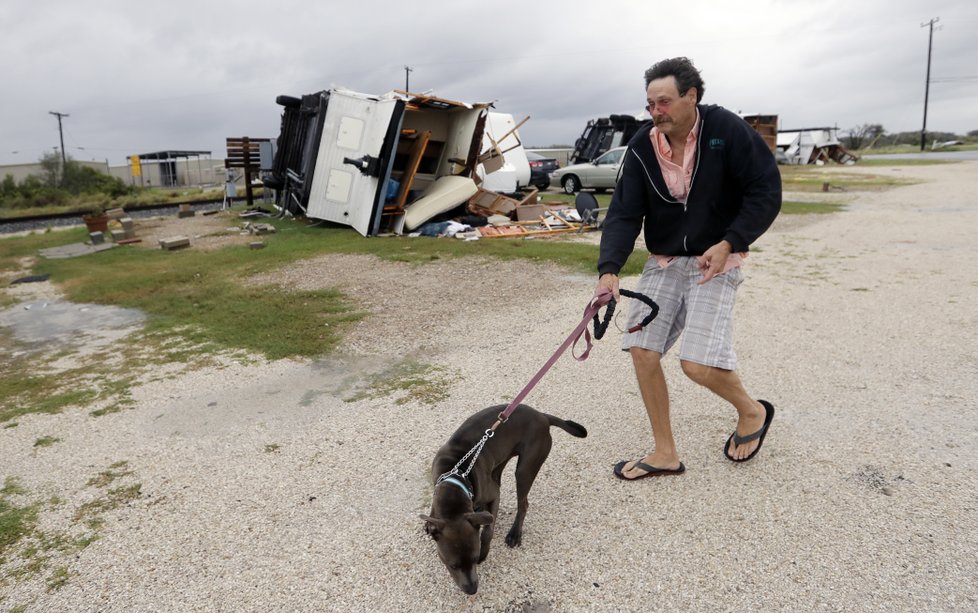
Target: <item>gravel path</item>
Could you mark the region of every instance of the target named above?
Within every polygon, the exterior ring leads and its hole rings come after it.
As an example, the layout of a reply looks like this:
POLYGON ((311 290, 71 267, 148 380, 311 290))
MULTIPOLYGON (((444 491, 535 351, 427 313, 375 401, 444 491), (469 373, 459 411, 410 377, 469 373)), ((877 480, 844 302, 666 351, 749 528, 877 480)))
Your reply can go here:
POLYGON ((721 446, 736 422, 734 412, 684 378, 674 357, 667 359, 677 441, 688 473, 681 477, 622 484, 610 474, 615 461, 644 455, 652 442, 629 362, 612 330, 583 364, 564 356, 526 401, 537 408, 585 424, 591 435, 583 441, 555 431, 553 450, 534 487, 521 549, 509 550, 500 537, 516 513, 511 466, 504 477, 500 526, 475 596, 466 596, 451 583, 417 517, 430 503, 429 465, 435 450, 467 415, 492 403, 509 402, 576 324, 593 289, 594 278, 546 266, 467 259, 419 266, 351 256, 320 258, 256 282, 278 282, 297 287, 341 286, 377 315, 358 324, 344 354, 309 364, 285 361, 204 369, 138 387, 135 409, 94 419, 84 410, 20 418, 18 427, 0 430, 1 477, 13 477, 37 497, 58 495, 64 504, 41 515, 42 528, 68 530, 74 509, 101 493, 86 481, 121 460, 131 472, 115 484, 141 483, 140 497, 103 515, 102 537, 65 562, 70 576, 61 589, 46 590, 45 576, 0 585, 0 607, 27 605, 27 611, 909 611, 971 611, 978 608, 978 401, 978 279, 974 233, 978 226, 978 161, 952 165, 864 169, 868 172, 920 177, 925 183, 857 196, 849 210, 835 215, 780 219, 751 254, 738 306, 736 341, 743 379, 751 392, 773 402, 779 410, 763 450, 753 462, 737 466, 724 459, 721 446), (355 382, 406 356, 447 369, 450 397, 434 406, 377 399, 344 402, 355 382), (62 438, 56 445, 35 449, 33 442, 46 434, 62 438))

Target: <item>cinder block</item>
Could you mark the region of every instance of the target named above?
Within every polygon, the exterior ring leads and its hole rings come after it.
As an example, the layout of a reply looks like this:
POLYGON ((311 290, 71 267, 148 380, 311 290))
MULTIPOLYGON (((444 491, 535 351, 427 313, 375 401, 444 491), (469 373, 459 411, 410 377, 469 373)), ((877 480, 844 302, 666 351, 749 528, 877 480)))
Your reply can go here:
POLYGON ((123 208, 117 208, 113 209, 106 210, 106 215, 111 219, 121 220, 121 219, 126 217, 126 214, 123 208))
POLYGON ((90 238, 93 245, 103 244, 105 239, 103 232, 99 231, 90 233, 90 238))
POLYGON ((159 241, 161 249, 168 250, 175 250, 181 248, 187 247, 190 245, 190 241, 189 237, 179 236, 162 239, 159 241))
POLYGON ((124 239, 129 238, 125 230, 119 229, 112 229, 111 233, 113 241, 117 242, 124 239))

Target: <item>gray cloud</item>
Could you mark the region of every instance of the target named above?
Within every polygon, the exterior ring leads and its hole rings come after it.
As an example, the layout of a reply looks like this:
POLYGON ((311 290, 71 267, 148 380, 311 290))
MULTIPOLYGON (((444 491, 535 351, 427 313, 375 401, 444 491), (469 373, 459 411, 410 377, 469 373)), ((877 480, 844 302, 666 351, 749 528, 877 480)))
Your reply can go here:
POLYGON ((6 0, 0 8, 3 95, 0 101, 0 164, 32 161, 58 144, 57 122, 47 111, 65 111, 66 147, 73 157, 121 162, 126 154, 167 149, 211 150, 216 159, 224 156, 224 139, 230 136, 276 136, 280 119, 275 95, 311 93, 335 84, 374 94, 404 86, 404 65, 412 65, 411 89, 469 102, 496 100, 498 110, 532 118, 520 131, 525 145, 571 144, 588 119, 613 113, 640 112, 644 102, 642 72, 655 60, 674 55, 691 56, 705 74, 708 101, 736 110, 780 114, 783 128, 832 125, 845 129, 867 122, 880 123, 890 132, 921 129, 928 34, 919 24, 940 15, 942 29, 935 32, 932 77, 928 130, 963 133, 978 128, 978 48, 973 42, 978 10, 971 2, 940 0, 923 5, 905 0, 827 1, 761 0, 724 4, 695 0, 683 4, 534 2, 452 3, 418 2, 195 2, 172 0, 164 5, 126 2, 70 3, 6 0))

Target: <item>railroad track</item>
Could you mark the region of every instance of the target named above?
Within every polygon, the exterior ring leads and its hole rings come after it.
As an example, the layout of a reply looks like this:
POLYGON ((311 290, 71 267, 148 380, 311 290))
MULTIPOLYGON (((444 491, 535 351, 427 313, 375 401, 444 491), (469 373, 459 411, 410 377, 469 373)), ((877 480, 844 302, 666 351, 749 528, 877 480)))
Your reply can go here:
MULTIPOLYGON (((83 225, 82 214, 78 213, 54 213, 56 214, 37 215, 5 219, 0 219, 0 235, 20 232, 42 230, 53 227, 67 227, 79 225, 83 225)), ((220 209, 224 200, 182 202, 125 207, 126 214, 133 218, 142 218, 175 215, 179 209, 181 205, 188 204, 196 211, 207 211, 220 209)))

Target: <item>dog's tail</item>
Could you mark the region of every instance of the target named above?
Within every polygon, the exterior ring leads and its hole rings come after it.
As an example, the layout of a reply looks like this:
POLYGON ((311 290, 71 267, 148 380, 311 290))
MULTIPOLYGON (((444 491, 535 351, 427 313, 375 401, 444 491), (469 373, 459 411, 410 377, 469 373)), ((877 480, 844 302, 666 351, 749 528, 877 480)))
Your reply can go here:
POLYGON ((547 416, 550 425, 558 427, 576 437, 583 438, 587 437, 587 431, 585 427, 575 422, 558 418, 548 414, 547 416))

